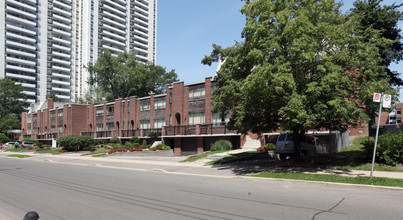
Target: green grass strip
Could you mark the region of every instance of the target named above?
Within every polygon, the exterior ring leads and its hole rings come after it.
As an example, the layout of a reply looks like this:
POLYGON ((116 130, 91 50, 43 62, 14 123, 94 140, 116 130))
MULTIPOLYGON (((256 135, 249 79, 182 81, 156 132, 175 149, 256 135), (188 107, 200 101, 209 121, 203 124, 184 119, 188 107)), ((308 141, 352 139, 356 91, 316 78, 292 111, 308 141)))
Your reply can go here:
POLYGON ((7 157, 14 157, 19 158, 23 158, 32 157, 28 155, 13 154, 12 154, 11 155, 7 155, 7 157))
POLYGON ((206 157, 211 154, 215 154, 229 151, 231 150, 223 150, 225 151, 220 151, 206 152, 198 155, 192 156, 185 160, 179 162, 193 162, 206 157))
POLYGON ((92 157, 102 157, 107 155, 107 152, 105 152, 101 153, 92 155, 92 157))
POLYGON ((398 187, 403 187, 403 179, 382 178, 378 177, 374 177, 371 179, 368 177, 349 177, 333 174, 312 174, 300 173, 284 172, 286 173, 280 172, 263 172, 265 173, 247 175, 247 176, 256 177, 270 178, 287 179, 301 180, 312 181, 331 182, 342 183, 356 184, 371 185, 385 186, 398 187))
POLYGON ((42 151, 38 151, 34 153, 44 154, 49 153, 47 154, 58 155, 61 153, 57 150, 46 150, 42 151))

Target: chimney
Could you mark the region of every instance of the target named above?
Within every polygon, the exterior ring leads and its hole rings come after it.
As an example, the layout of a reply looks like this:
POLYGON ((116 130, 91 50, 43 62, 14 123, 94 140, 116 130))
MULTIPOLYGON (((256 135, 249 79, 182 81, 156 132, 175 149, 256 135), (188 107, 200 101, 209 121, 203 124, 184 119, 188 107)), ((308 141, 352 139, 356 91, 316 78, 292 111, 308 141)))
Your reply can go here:
POLYGON ((47 99, 48 109, 53 109, 54 107, 53 99, 51 98, 49 98, 47 99))

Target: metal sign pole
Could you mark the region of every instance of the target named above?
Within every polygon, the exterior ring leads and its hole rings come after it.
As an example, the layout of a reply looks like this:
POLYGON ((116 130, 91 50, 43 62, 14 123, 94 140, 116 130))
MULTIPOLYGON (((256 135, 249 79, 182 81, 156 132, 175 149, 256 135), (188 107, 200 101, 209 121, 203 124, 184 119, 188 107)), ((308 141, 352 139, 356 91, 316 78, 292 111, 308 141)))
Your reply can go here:
POLYGON ((373 172, 375 159, 377 143, 379 130, 381 114, 382 110, 383 98, 383 93, 381 96, 379 109, 378 120, 376 134, 374 148, 372 162, 371 168, 370 179, 372 179, 373 172))

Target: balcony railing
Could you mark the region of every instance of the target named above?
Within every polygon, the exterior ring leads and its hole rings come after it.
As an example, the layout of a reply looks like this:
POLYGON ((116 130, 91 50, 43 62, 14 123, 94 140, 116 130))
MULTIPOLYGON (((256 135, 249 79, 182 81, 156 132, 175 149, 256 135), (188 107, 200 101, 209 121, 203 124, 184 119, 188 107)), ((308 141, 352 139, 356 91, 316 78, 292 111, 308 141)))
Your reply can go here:
POLYGON ((229 130, 228 130, 225 122, 222 123, 208 124, 193 125, 179 126, 168 126, 164 127, 165 131, 165 136, 184 135, 203 135, 224 134, 236 134, 237 132, 229 130))
POLYGON ((112 131, 97 131, 96 133, 96 137, 99 138, 107 138, 112 136, 112 131))

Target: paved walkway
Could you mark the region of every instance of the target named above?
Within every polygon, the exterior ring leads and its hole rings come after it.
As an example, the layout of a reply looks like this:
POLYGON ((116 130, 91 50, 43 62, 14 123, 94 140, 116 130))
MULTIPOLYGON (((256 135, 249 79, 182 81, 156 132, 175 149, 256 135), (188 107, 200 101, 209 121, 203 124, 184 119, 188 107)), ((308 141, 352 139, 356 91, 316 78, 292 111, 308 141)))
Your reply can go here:
MULTIPOLYGON (((233 154, 248 151, 240 149, 234 151, 222 153, 215 157, 191 163, 180 163, 180 161, 184 160, 188 157, 147 157, 125 156, 113 156, 101 157, 81 156, 82 152, 78 153, 67 153, 59 155, 42 154, 38 154, 31 152, 23 152, 19 153, 13 152, 0 152, 0 158, 10 154, 21 154, 33 156, 26 159, 44 162, 56 163, 60 163, 101 167, 128 169, 147 171, 153 171, 192 175, 220 176, 221 177, 235 177, 244 174, 257 172, 261 171, 261 160, 258 165, 251 161, 246 161, 235 164, 228 164, 208 165, 204 163, 211 160, 219 159, 229 154, 233 154)), ((283 169, 281 170, 270 170, 273 171, 288 171, 309 173, 330 174, 334 174, 353 177, 360 176, 370 176, 370 171, 354 170, 305 170, 283 169)), ((397 172, 373 171, 373 177, 382 177, 399 179, 403 179, 403 172, 397 172)))

